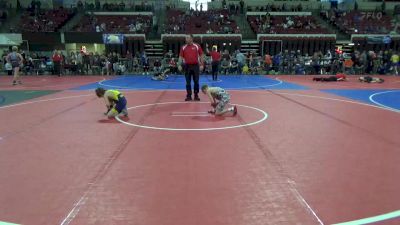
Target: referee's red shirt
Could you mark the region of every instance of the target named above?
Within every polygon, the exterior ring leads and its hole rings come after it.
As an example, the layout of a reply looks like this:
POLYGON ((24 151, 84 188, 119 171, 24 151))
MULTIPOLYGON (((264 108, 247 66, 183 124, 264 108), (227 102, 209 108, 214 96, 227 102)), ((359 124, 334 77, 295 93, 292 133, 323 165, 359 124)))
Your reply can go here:
POLYGON ((203 51, 200 45, 194 43, 191 45, 187 45, 187 44, 183 46, 182 47, 180 51, 180 57, 184 58, 185 64, 192 65, 199 64, 199 56, 203 55, 203 51))
POLYGON ((220 53, 216 51, 211 51, 213 52, 210 52, 211 57, 213 62, 217 62, 220 61, 221 57, 221 54, 220 53))
POLYGON ((55 53, 52 57, 53 62, 61 62, 63 59, 64 58, 60 55, 56 54, 55 53))

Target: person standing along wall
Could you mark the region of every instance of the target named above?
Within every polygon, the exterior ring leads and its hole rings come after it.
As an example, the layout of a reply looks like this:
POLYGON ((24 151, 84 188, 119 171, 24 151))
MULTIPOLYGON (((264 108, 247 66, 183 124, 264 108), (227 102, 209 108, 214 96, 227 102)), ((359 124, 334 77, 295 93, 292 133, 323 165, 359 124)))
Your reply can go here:
POLYGON ((18 52, 18 48, 17 46, 13 46, 12 48, 12 52, 8 54, 6 59, 9 64, 11 64, 12 68, 14 74, 13 85, 17 85, 17 83, 18 81, 18 84, 22 84, 19 74, 20 68, 22 67, 23 59, 22 55, 19 53, 18 52))
MULTIPOLYGON (((217 81, 218 79, 217 80, 219 65, 221 58, 221 54, 217 51, 217 47, 215 46, 213 46, 211 52, 208 51, 208 48, 206 48, 207 53, 211 56, 212 60, 212 75, 213 81, 217 81)), ((207 47, 209 46, 207 45, 206 45, 207 47)))
POLYGON ((60 51, 56 50, 55 49, 52 57, 52 59, 54 67, 53 71, 53 75, 56 75, 61 76, 61 67, 63 59, 62 55, 61 55, 60 51))

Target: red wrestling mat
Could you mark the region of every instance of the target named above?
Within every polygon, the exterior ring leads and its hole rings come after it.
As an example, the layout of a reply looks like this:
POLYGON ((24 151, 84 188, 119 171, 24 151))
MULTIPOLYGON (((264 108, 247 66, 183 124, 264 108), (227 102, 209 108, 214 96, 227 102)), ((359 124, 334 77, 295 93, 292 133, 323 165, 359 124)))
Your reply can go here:
POLYGON ((114 78, 110 76, 64 76, 60 77, 56 76, 47 76, 43 75, 37 76, 25 76, 21 76, 22 85, 18 85, 14 86, 12 84, 12 76, 0 76, 0 88, 3 90, 62 90, 69 89, 74 87, 83 85, 95 82, 101 81, 104 79, 114 78))
MULTIPOLYGON (((210 108, 207 103, 183 103, 184 91, 128 91, 124 93, 128 100, 130 119, 123 119, 126 124, 104 118, 105 104, 91 92, 61 92, 36 99, 21 105, 0 108, 1 125, 0 130, 0 221, 34 225, 56 224, 93 225, 123 225, 130 224, 153 225, 193 225, 308 224, 331 224, 388 213, 399 209, 400 170, 399 133, 400 117, 397 113, 369 106, 315 90, 302 91, 231 91, 233 104, 240 104, 238 116, 217 118, 204 113, 210 108)), ((395 220, 388 220, 383 224, 399 224, 395 220)))

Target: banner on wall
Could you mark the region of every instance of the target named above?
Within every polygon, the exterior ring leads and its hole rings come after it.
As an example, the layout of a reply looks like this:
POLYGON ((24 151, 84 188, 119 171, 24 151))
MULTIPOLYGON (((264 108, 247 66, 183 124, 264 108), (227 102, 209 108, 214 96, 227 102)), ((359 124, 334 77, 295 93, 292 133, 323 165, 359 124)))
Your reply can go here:
POLYGON ((392 40, 390 36, 368 36, 367 39, 367 43, 370 44, 390 44, 392 40))
POLYGON ((14 34, 9 33, 11 34, 0 34, 0 45, 10 46, 13 45, 20 45, 22 42, 22 35, 20 34, 14 34))
POLYGON ((106 44, 123 44, 124 42, 124 35, 122 34, 103 34, 103 43, 106 44))

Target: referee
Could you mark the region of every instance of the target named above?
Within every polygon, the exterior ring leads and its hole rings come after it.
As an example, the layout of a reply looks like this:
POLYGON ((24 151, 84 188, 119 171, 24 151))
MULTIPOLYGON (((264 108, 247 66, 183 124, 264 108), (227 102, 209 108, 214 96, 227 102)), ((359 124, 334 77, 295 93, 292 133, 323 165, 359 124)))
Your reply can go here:
POLYGON ((192 94, 191 81, 193 76, 194 88, 194 101, 201 101, 198 95, 199 91, 199 75, 200 71, 203 71, 204 65, 203 55, 203 51, 200 45, 196 43, 193 43, 193 35, 186 35, 186 44, 181 48, 179 58, 179 70, 182 71, 182 64, 184 64, 186 83, 186 89, 187 93, 185 101, 192 101, 192 94))
POLYGON ((206 44, 206 52, 211 56, 212 62, 212 75, 213 81, 217 81, 218 80, 217 78, 218 74, 219 64, 221 60, 221 54, 217 51, 217 47, 215 46, 212 47, 212 51, 210 53, 208 49, 208 44, 206 44))

